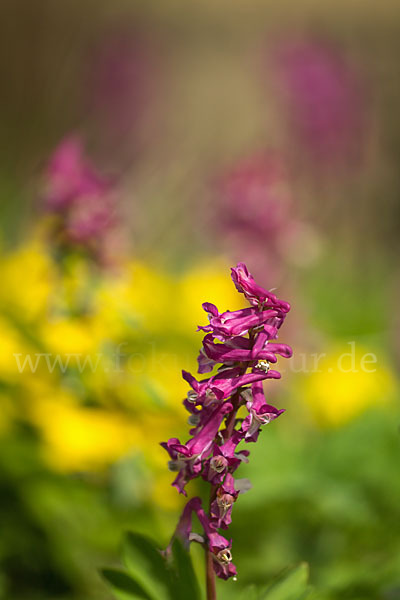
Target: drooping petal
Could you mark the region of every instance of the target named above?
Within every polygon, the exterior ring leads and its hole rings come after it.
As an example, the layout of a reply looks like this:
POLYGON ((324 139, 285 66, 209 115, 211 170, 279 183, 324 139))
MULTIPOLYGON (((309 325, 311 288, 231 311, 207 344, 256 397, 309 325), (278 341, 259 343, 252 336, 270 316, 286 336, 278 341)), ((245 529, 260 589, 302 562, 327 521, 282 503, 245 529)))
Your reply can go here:
POLYGON ((253 277, 249 272, 245 264, 243 263, 238 263, 237 267, 231 269, 232 273, 232 279, 238 291, 244 294, 249 301, 254 306, 266 305, 279 308, 286 313, 290 311, 290 304, 284 301, 279 300, 275 294, 264 289, 255 282, 253 277))

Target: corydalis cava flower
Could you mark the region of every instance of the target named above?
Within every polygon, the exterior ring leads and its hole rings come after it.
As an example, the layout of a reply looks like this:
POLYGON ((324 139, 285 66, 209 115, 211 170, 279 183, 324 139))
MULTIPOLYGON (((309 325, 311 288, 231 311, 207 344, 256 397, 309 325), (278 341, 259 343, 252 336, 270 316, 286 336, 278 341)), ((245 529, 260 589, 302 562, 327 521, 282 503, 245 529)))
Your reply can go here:
POLYGON ((75 136, 70 136, 63 140, 55 150, 48 163, 45 173, 45 184, 44 203, 46 211, 54 217, 53 237, 58 244, 66 248, 80 247, 88 250, 97 257, 104 251, 105 246, 104 241, 115 224, 115 202, 114 187, 111 181, 99 174, 85 156, 81 140, 75 136))
POLYGON ((294 39, 292 37, 277 46, 273 54, 274 60, 273 66, 289 112, 292 123, 303 149, 309 152, 313 161, 321 167, 357 166, 363 158, 368 127, 368 103, 366 84, 359 70, 340 49, 331 44, 313 39, 294 39))
POLYGON ((280 329, 290 309, 290 305, 256 283, 244 264, 240 263, 232 271, 232 279, 237 290, 245 296, 251 306, 238 311, 220 313, 217 307, 209 303, 202 304, 209 317, 209 324, 198 328, 206 333, 198 360, 200 374, 218 368, 217 373, 199 381, 185 370, 182 375, 191 387, 183 404, 190 414, 189 423, 192 427, 189 440, 185 443, 174 437, 161 444, 170 455, 169 468, 177 473, 173 484, 181 494, 187 495, 186 486, 189 481, 199 477, 210 484, 210 504, 207 513, 198 497, 191 498, 185 507, 175 532, 188 548, 191 541, 197 541, 203 544, 206 550, 209 563, 218 577, 225 579, 236 575, 236 568, 232 562, 231 546, 232 542, 218 533, 218 529, 228 529, 232 519, 233 507, 240 493, 249 488, 248 484, 242 480, 235 480, 234 473, 242 462, 248 462, 248 449, 237 449, 240 443, 256 442, 262 427, 281 415, 284 411, 268 404, 264 397, 263 380, 280 378, 280 373, 270 367, 277 362, 277 356, 289 358, 292 352, 290 347, 276 341, 280 329), (196 514, 204 534, 200 536, 192 531, 192 514, 196 514), (248 415, 243 419, 236 418, 240 407, 246 408, 248 415))
POLYGON ((288 264, 306 266, 314 261, 319 252, 319 238, 312 225, 298 216, 292 192, 293 180, 284 153, 265 151, 237 161, 229 167, 218 177, 215 189, 215 201, 216 213, 214 221, 223 241, 224 247, 235 260, 239 255, 252 263, 255 276, 267 272, 275 283, 281 281, 288 264))

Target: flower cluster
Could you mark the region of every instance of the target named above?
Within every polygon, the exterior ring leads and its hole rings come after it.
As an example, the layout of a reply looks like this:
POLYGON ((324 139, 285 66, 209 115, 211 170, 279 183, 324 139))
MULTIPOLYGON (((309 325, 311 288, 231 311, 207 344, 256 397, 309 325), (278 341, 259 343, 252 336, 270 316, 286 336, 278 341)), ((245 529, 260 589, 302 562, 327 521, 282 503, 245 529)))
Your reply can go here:
POLYGON ((85 158, 81 141, 78 137, 72 136, 65 139, 55 150, 47 166, 45 175, 46 179, 46 187, 44 197, 45 208, 54 218, 53 236, 61 247, 80 247, 99 255, 104 244, 104 238, 115 224, 113 215, 115 206, 114 192, 112 182, 96 172, 90 162, 85 158))
POLYGON ((262 382, 267 379, 280 379, 280 373, 270 367, 277 362, 277 355, 289 358, 292 353, 290 346, 275 342, 279 331, 290 308, 289 304, 258 285, 243 263, 239 263, 232 271, 232 279, 238 291, 243 294, 250 303, 251 307, 231 312, 220 313, 214 304, 206 303, 202 306, 209 316, 209 325, 198 328, 206 333, 198 360, 200 373, 206 373, 217 367, 217 373, 199 381, 188 372, 183 371, 183 377, 191 387, 183 404, 190 414, 189 421, 191 438, 183 445, 178 438, 172 438, 162 444, 170 456, 169 469, 178 472, 173 483, 180 493, 187 495, 185 488, 190 480, 201 477, 211 485, 210 505, 208 514, 204 511, 200 498, 192 498, 186 505, 175 533, 188 543, 193 540, 201 541, 212 557, 214 570, 217 576, 226 579, 236 574, 236 569, 232 562, 231 542, 218 533, 217 529, 227 529, 231 522, 232 507, 239 494, 248 488, 247 480, 235 480, 233 475, 242 461, 247 461, 249 451, 237 449, 240 443, 256 442, 262 426, 269 423, 284 412, 266 403, 262 382), (204 538, 192 533, 191 520, 194 511, 204 529, 204 538), (245 418, 238 418, 238 411, 243 406, 247 411, 245 418))
POLYGON ((218 177, 215 189, 215 201, 216 213, 213 222, 226 251, 235 259, 239 256, 252 263, 252 271, 256 278, 267 271, 271 279, 278 283, 283 279, 288 265, 308 266, 318 257, 320 243, 318 234, 310 223, 300 217, 295 205, 292 190, 294 181, 287 158, 283 153, 269 150, 254 154, 238 160, 229 167, 218 177))
POLYGON ((224 245, 233 257, 240 256, 252 262, 254 274, 268 272, 275 282, 281 278, 281 266, 293 237, 297 233, 298 221, 294 215, 290 179, 284 158, 277 152, 265 151, 238 160, 222 172, 218 178, 215 191, 217 212, 216 222, 221 233, 224 245))
POLYGON ((364 157, 368 127, 369 102, 366 92, 366 83, 360 72, 348 57, 334 45, 311 38, 293 40, 292 37, 279 44, 274 53, 274 66, 294 128, 303 149, 307 151, 320 168, 346 166, 356 167, 364 157))

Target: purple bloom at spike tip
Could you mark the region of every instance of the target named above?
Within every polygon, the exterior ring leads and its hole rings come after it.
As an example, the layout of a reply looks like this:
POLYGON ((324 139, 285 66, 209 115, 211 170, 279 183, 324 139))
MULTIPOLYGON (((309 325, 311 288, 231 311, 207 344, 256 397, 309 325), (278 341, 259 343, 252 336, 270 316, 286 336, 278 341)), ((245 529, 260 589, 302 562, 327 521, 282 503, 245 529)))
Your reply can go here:
POLYGON ((242 441, 256 442, 262 426, 277 418, 283 412, 266 403, 262 382, 271 378, 280 378, 280 374, 270 368, 271 363, 276 363, 278 355, 288 359, 293 353, 288 345, 275 341, 291 306, 256 284, 244 264, 240 263, 232 272, 232 278, 237 288, 251 303, 253 307, 237 311, 221 313, 209 302, 202 306, 210 315, 210 324, 199 329, 206 331, 199 359, 199 373, 206 372, 219 365, 218 371, 214 376, 199 381, 186 370, 181 373, 191 387, 183 404, 190 414, 189 420, 191 437, 184 445, 175 437, 162 444, 170 456, 169 468, 179 472, 173 484, 181 493, 186 494, 185 487, 188 481, 200 477, 211 485, 210 511, 207 515, 197 501, 189 501, 182 515, 178 528, 188 541, 200 541, 207 549, 208 555, 207 566, 211 566, 218 578, 227 579, 236 574, 236 567, 232 564, 231 543, 218 533, 217 529, 228 529, 231 522, 233 506, 239 495, 251 489, 251 483, 246 479, 235 480, 233 474, 242 462, 248 462, 249 452, 238 447, 242 441), (195 511, 204 531, 204 537, 191 533, 191 513, 195 511), (241 407, 246 408, 248 413, 244 419, 236 415, 241 407))
POLYGON ((262 287, 255 283, 253 276, 249 273, 245 264, 243 263, 238 263, 237 267, 231 269, 232 273, 232 279, 238 291, 244 294, 247 299, 253 306, 267 308, 265 307, 277 308, 286 314, 290 309, 290 304, 286 302, 279 300, 276 295, 262 288, 262 287))

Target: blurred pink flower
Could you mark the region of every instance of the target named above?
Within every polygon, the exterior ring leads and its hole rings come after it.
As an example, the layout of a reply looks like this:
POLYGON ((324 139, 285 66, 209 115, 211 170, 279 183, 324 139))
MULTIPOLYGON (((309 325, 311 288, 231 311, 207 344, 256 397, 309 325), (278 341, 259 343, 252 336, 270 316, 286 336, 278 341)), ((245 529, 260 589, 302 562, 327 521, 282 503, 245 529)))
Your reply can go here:
POLYGON ((302 146, 311 154, 311 158, 317 162, 319 166, 331 166, 348 165, 354 167, 362 158, 367 126, 367 108, 366 87, 360 72, 341 51, 328 43, 306 38, 281 42, 273 51, 273 65, 289 114, 288 118, 302 146))
POLYGON ((236 260, 240 255, 251 267, 256 276, 264 278, 266 274, 279 283, 286 261, 298 264, 306 264, 314 259, 318 249, 317 237, 312 227, 298 218, 294 206, 290 181, 283 158, 278 153, 266 152, 240 161, 219 178, 216 187, 216 209, 217 213, 215 221, 226 251, 236 260))
POLYGON ((70 246, 79 245, 91 250, 97 248, 99 252, 106 236, 115 224, 114 212, 115 206, 114 186, 111 181, 98 173, 84 155, 83 144, 77 136, 70 136, 60 143, 50 159, 45 172, 45 185, 44 202, 47 212, 56 216, 54 236, 61 244, 70 246))

